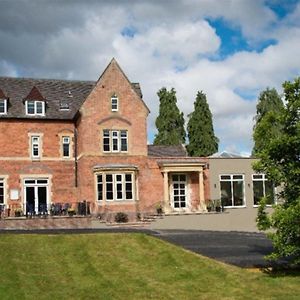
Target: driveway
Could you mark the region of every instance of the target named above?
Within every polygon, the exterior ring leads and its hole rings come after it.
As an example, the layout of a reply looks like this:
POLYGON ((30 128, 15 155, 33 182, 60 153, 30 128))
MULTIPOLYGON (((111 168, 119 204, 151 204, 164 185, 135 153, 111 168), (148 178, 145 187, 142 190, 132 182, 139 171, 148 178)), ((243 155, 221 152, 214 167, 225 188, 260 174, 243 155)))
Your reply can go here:
POLYGON ((271 242, 264 234, 258 233, 234 232, 201 231, 194 230, 159 230, 156 236, 164 240, 180 246, 184 248, 197 253, 223 262, 241 267, 249 268, 258 267, 267 267, 272 265, 264 259, 264 256, 268 254, 272 251, 272 246, 271 242))

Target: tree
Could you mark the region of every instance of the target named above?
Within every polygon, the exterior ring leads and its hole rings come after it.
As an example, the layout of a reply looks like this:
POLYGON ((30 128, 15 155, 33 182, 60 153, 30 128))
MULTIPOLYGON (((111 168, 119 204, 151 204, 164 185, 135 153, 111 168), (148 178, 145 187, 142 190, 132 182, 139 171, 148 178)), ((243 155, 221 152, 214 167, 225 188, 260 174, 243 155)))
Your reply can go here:
POLYGON ((189 155, 194 156, 208 156, 218 151, 218 138, 215 136, 214 131, 212 119, 212 115, 210 111, 209 106, 206 99, 206 96, 202 91, 197 93, 196 100, 194 103, 194 111, 189 115, 189 119, 187 129, 189 141, 187 148, 189 155))
POLYGON ((254 127, 253 140, 254 138, 254 146, 252 152, 253 156, 254 155, 264 148, 272 139, 278 137, 281 131, 281 125, 278 117, 282 111, 284 107, 283 103, 279 95, 275 89, 271 89, 267 88, 265 91, 261 92, 258 101, 256 108, 256 115, 255 119, 256 123, 254 127))
POLYGON ((159 109, 159 115, 156 120, 156 126, 158 130, 158 134, 155 136, 154 143, 156 145, 177 145, 185 143, 185 137, 186 135, 184 127, 184 118, 183 114, 179 110, 176 103, 177 103, 176 92, 173 87, 169 92, 166 88, 161 88, 157 94, 159 97, 160 104, 159 109))
POLYGON ((283 190, 280 195, 285 201, 281 204, 276 205, 274 212, 266 218, 260 213, 260 217, 266 228, 271 228, 275 230, 269 235, 273 243, 274 251, 269 258, 276 259, 283 257, 290 257, 290 264, 300 265, 300 77, 291 82, 283 83, 286 105, 278 115, 281 127, 281 133, 269 141, 264 147, 256 153, 260 160, 254 167, 258 171, 266 173, 269 179, 273 180, 276 185, 282 184, 283 190))

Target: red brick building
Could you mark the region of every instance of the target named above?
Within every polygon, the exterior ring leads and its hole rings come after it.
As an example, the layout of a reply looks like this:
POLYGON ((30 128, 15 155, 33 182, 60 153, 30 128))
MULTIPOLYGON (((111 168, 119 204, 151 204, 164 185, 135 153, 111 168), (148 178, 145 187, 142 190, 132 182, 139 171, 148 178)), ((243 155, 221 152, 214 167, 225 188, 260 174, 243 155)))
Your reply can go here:
POLYGON ((205 199, 209 198, 207 159, 197 158, 188 158, 183 146, 168 147, 147 145, 147 117, 150 111, 143 99, 139 84, 130 82, 114 58, 96 82, 15 78, 0 77, 0 206, 12 214, 17 207, 25 213, 47 213, 54 203, 67 204, 77 209, 79 202, 88 201, 92 213, 113 213, 119 211, 135 214, 153 212, 160 202, 166 212, 182 212, 201 211, 205 209, 205 199))

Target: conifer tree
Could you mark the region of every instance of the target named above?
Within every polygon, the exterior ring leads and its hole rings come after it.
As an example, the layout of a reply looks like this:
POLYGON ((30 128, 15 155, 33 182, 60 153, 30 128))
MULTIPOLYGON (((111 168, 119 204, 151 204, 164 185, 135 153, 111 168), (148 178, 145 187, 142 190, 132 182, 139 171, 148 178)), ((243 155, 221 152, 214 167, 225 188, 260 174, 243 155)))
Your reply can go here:
POLYGON ((209 106, 206 99, 206 96, 202 91, 197 93, 196 101, 194 103, 194 111, 189 115, 189 119, 187 128, 189 141, 187 148, 189 155, 194 156, 208 156, 218 151, 218 138, 215 136, 214 131, 212 119, 212 115, 210 111, 209 106))
POLYGON ((157 94, 159 97, 160 104, 159 109, 159 115, 156 120, 156 126, 158 130, 158 134, 155 136, 154 143, 156 145, 177 145, 185 143, 185 137, 186 135, 184 127, 184 119, 183 114, 179 110, 176 103, 177 103, 176 92, 173 87, 170 91, 163 87, 159 90, 157 94))
POLYGON ((271 89, 267 88, 265 91, 261 92, 258 101, 256 108, 256 115, 255 119, 256 123, 254 126, 253 131, 254 146, 252 152, 253 155, 257 155, 261 151, 269 144, 271 140, 278 137, 281 133, 282 127, 278 118, 284 108, 283 103, 279 95, 275 89, 271 89))

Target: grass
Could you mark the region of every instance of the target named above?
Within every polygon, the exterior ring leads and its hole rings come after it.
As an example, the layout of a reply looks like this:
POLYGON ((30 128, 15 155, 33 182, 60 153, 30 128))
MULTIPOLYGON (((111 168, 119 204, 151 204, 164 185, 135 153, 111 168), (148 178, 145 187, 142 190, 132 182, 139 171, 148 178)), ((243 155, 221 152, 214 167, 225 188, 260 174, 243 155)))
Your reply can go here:
POLYGON ((142 234, 94 234, 54 235, 24 235, 2 234, 0 238, 0 299, 252 299, 299 299, 300 291, 300 276, 296 274, 272 276, 261 272, 254 272, 223 264, 207 258, 194 254, 155 238, 142 234))

